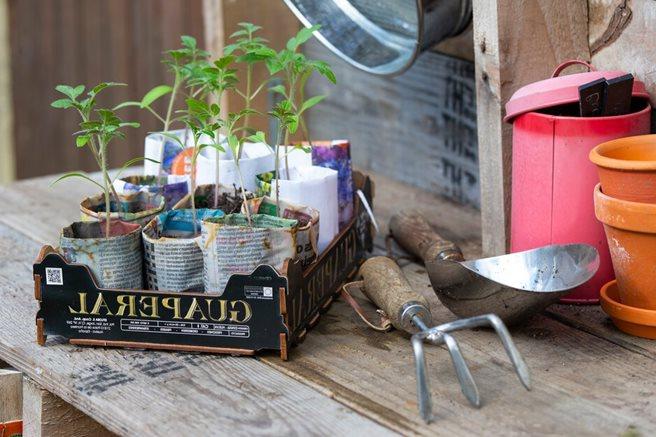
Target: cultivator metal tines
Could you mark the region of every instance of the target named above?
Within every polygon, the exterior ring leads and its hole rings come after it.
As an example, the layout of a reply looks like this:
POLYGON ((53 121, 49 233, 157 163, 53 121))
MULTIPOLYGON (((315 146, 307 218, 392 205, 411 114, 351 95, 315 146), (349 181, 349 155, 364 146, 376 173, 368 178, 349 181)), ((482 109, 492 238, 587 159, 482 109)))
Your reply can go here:
POLYGON ((505 325, 497 315, 487 314, 446 323, 430 328, 425 325, 422 319, 416 316, 413 319, 413 323, 422 330, 412 336, 411 340, 414 352, 417 381, 417 392, 420 414, 424 421, 428 423, 433 420, 432 411, 432 404, 429 381, 424 353, 424 340, 436 345, 445 344, 449 352, 464 395, 474 407, 480 407, 480 395, 477 387, 456 340, 447 333, 459 330, 487 326, 494 328, 502 343, 506 352, 510 359, 520 381, 527 390, 531 390, 531 384, 529 370, 521 355, 517 349, 505 325))
POLYGON ((528 368, 514 344, 506 327, 498 316, 491 314, 462 319, 432 327, 430 311, 426 299, 413 290, 399 267, 392 259, 385 257, 375 257, 368 260, 362 265, 360 270, 363 280, 345 285, 342 294, 364 320, 376 330, 388 330, 390 322, 395 328, 413 334, 411 339, 414 353, 417 379, 417 393, 421 417, 427 422, 432 421, 432 407, 424 351, 424 341, 439 345, 444 344, 451 357, 462 391, 472 405, 476 407, 480 406, 480 396, 475 382, 463 356, 458 343, 450 333, 458 330, 486 326, 494 328, 511 360, 521 382, 526 388, 530 390, 530 380, 528 368), (377 326, 368 321, 357 304, 350 295, 350 289, 357 287, 383 311, 384 326, 377 326))

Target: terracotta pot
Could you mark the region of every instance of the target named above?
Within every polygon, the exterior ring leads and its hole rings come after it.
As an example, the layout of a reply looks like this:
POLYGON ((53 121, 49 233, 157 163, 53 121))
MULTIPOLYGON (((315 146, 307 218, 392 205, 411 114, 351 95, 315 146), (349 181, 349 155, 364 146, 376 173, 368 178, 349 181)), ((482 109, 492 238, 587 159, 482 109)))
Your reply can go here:
POLYGON ((600 295, 601 307, 611 318, 616 327, 622 331, 632 335, 652 339, 656 339, 656 311, 652 310, 636 308, 620 303, 619 298, 618 289, 616 281, 611 281, 602 287, 600 295))
POLYGON ((600 144, 591 151, 589 156, 591 161, 597 165, 599 177, 603 191, 607 195, 615 198, 634 202, 649 203, 656 203, 656 135, 642 135, 622 138, 600 144))
POLYGON ((631 202, 614 198, 602 193, 599 183, 594 190, 595 212, 597 219, 603 222, 619 290, 620 303, 637 308, 656 310, 656 242, 656 204, 631 202))

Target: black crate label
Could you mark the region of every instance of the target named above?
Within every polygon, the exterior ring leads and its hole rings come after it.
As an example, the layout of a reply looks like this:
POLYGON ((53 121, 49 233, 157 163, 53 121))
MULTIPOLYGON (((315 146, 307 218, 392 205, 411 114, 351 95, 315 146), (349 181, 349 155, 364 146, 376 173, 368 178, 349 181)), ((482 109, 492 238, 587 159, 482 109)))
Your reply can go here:
POLYGON ((286 292, 288 285, 286 277, 279 276, 273 267, 261 265, 249 275, 232 274, 223 295, 198 293, 172 293, 143 290, 110 290, 98 288, 86 266, 67 263, 60 255, 52 253, 47 255, 41 263, 35 264, 33 272, 45 279, 41 284, 41 306, 36 318, 44 319, 45 334, 63 336, 70 339, 85 339, 170 344, 251 350, 280 349, 280 334, 289 334, 280 312, 280 292, 286 292), (58 271, 48 284, 48 272, 58 271))
POLYGON ((244 286, 244 294, 246 299, 260 299, 273 300, 273 287, 267 286, 260 287, 252 286, 244 286))

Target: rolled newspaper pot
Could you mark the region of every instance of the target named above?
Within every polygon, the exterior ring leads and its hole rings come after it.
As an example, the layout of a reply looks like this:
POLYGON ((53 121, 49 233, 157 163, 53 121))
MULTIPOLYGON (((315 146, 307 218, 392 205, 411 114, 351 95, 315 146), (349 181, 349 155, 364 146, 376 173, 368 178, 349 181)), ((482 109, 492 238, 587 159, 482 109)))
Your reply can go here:
POLYGON ((332 141, 328 141, 312 142, 312 165, 329 168, 338 172, 338 188, 339 228, 342 229, 351 221, 354 211, 354 195, 351 158, 350 153, 350 143, 346 140, 336 140, 332 141))
POLYGON ((266 264, 276 268, 282 275, 285 260, 294 258, 296 253, 296 243, 297 221, 263 214, 255 214, 251 216, 253 226, 249 226, 246 216, 242 214, 230 214, 220 218, 210 218, 202 221, 201 247, 203 251, 204 265, 204 283, 206 292, 223 294, 226 285, 231 275, 236 273, 249 274, 260 264, 266 264))
POLYGON ((182 199, 185 195, 189 193, 189 180, 188 176, 179 176, 175 175, 159 176, 150 175, 148 176, 128 176, 115 180, 113 184, 116 191, 119 195, 132 195, 142 191, 154 195, 158 194, 163 196, 165 200, 165 210, 169 210, 182 199))
MULTIPOLYGON (((320 221, 320 216, 319 211, 311 207, 307 206, 293 204, 282 199, 279 204, 282 211, 281 216, 288 219, 296 219, 298 222, 298 228, 296 236, 296 257, 301 263, 304 268, 310 265, 318 257, 318 241, 320 221)), ((251 214, 264 214, 274 216, 278 216, 275 199, 265 196, 249 200, 248 204, 251 214)), ((246 213, 246 203, 242 207, 242 213, 246 213)))
POLYGON ((112 220, 110 224, 110 232, 109 237, 105 236, 105 222, 75 222, 63 229, 60 238, 60 251, 68 262, 87 265, 93 274, 99 286, 103 288, 122 289, 141 289, 143 285, 141 232, 139 224, 112 220))
MULTIPOLYGON (((337 171, 322 167, 312 166, 290 168, 290 179, 286 178, 283 170, 283 178, 279 180, 280 184, 279 198, 300 205, 307 205, 319 211, 321 224, 318 242, 319 255, 328 247, 339 231, 338 218, 338 192, 337 171)), ((276 181, 273 171, 265 174, 258 175, 258 194, 271 196, 275 202, 276 194, 276 181)))
POLYGON ((144 228, 142 232, 144 247, 144 260, 146 272, 146 280, 148 289, 166 291, 192 291, 203 292, 203 256, 200 246, 200 224, 203 219, 223 217, 224 213, 220 210, 206 209, 202 208, 196 210, 196 225, 194 226, 192 209, 171 210, 160 214, 148 223, 144 228))
MULTIPOLYGON (((121 201, 117 204, 114 198, 110 198, 110 220, 118 219, 125 222, 133 222, 142 225, 147 223, 158 214, 164 210, 165 204, 165 198, 161 195, 141 191, 133 194, 119 195, 121 201)), ((80 209, 82 214, 82 221, 91 221, 106 220, 105 207, 105 199, 103 194, 99 194, 83 200, 80 205, 80 209)))

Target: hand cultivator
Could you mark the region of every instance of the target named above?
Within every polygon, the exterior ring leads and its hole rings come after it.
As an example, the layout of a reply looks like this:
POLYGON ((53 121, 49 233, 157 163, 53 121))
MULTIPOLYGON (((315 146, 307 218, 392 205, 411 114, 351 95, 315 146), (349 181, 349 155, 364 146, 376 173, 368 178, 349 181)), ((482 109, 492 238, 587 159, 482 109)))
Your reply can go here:
MULTIPOLYGON (((345 284, 343 295, 352 303, 349 290, 357 287, 379 307, 395 328, 412 334, 412 344, 414 353, 417 379, 417 393, 420 413, 425 422, 433 420, 431 399, 424 350, 424 341, 438 345, 445 344, 450 355, 463 393, 473 406, 479 407, 481 403, 478 388, 465 361, 457 341, 450 333, 458 330, 486 326, 494 328, 502 343, 522 383, 529 390, 531 386, 529 371, 504 324, 497 315, 489 314, 463 319, 431 327, 432 321, 431 314, 426 299, 413 290, 398 265, 388 257, 375 257, 366 261, 361 268, 362 281, 345 284)), ((362 316, 358 307, 357 312, 362 316)))

